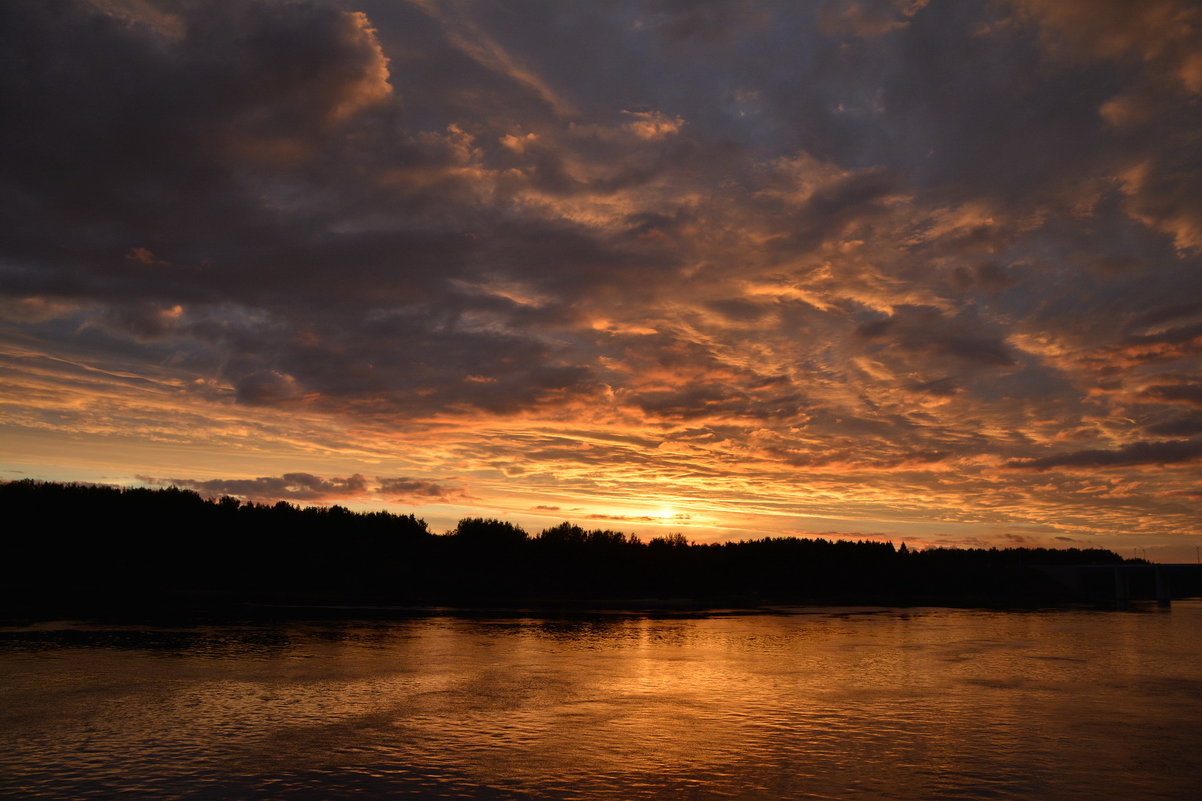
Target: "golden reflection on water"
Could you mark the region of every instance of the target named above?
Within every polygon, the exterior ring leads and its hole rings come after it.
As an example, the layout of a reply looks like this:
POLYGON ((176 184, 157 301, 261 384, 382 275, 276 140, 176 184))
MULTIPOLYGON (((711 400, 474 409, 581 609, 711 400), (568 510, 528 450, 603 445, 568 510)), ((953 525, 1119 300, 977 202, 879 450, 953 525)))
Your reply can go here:
POLYGON ((988 798, 1194 798, 1201 782, 1202 604, 1185 603, 1164 614, 1070 612, 1004 613, 951 610, 809 611, 805 614, 679 618, 604 616, 574 619, 435 617, 392 622, 166 630, 64 627, 58 632, 0 631, 0 797, 101 798, 122 790, 146 798, 340 798, 344 797, 549 798, 785 797, 988 798))

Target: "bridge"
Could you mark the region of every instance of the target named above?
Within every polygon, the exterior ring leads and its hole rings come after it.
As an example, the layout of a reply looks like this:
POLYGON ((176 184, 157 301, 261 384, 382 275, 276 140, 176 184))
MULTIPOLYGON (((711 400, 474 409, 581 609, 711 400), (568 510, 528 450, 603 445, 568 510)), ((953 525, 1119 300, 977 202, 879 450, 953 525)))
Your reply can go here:
POLYGON ((1202 564, 1173 563, 1126 563, 1122 564, 1070 565, 1048 565, 1035 568, 1083 598, 1091 600, 1113 600, 1119 608, 1124 608, 1134 600, 1155 600, 1159 605, 1168 606, 1173 598, 1202 597, 1202 564))

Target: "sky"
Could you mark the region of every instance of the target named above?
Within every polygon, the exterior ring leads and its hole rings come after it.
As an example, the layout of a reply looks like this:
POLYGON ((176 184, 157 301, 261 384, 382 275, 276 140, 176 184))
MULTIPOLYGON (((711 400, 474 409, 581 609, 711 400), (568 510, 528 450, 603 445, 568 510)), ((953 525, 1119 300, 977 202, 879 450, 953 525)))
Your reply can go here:
POLYGON ((711 541, 791 535, 883 539, 918 547, 1102 547, 1164 561, 1195 561, 1202 529, 1202 5, 1178 0, 845 1, 794 3, 628 0, 200 2, 16 0, 0 6, 0 477, 188 488, 205 495, 415 513, 443 531, 463 516, 499 517, 537 531, 566 519, 586 526, 711 541))

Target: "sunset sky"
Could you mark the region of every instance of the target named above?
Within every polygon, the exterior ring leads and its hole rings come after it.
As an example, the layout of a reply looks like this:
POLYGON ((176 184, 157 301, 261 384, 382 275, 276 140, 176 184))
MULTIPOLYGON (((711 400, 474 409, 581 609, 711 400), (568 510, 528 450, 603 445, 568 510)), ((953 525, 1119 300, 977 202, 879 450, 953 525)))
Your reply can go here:
POLYGON ((30 2, 0 5, 0 477, 190 487, 206 495, 413 512, 441 531, 465 515, 499 517, 536 531, 563 520, 652 536, 677 531, 699 541, 790 535, 886 539, 920 545, 1102 547, 1167 561, 1194 561, 1202 531, 1202 5, 1172 0, 803 2, 437 2, 30 2))

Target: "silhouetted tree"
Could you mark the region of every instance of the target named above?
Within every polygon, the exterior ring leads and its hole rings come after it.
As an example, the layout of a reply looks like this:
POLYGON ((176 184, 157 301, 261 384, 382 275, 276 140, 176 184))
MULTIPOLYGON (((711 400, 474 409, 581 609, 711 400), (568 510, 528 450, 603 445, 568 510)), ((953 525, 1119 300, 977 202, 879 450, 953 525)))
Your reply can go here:
POLYGON ((422 519, 385 512, 353 512, 341 506, 301 508, 282 500, 270 506, 227 497, 206 500, 191 490, 111 487, 26 481, 0 482, 0 502, 12 521, 29 521, 4 529, 0 565, 0 599, 11 608, 49 606, 64 600, 86 609, 119 602, 152 607, 166 599, 192 598, 320 603, 418 603, 574 601, 688 597, 703 600, 869 603, 1000 603, 1055 599, 1059 591, 1035 565, 1122 564, 1121 556, 1101 549, 911 549, 880 542, 787 537, 707 544, 690 543, 680 532, 647 541, 612 530, 588 530, 567 520, 532 537, 513 523, 491 518, 465 518, 446 536, 433 536, 422 519))
POLYGON ((465 518, 460 520, 455 529, 450 533, 456 538, 464 542, 486 545, 514 545, 525 541, 528 537, 527 532, 520 527, 506 521, 488 518, 465 518))

